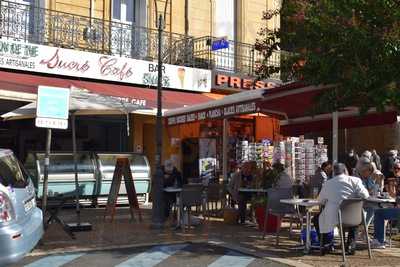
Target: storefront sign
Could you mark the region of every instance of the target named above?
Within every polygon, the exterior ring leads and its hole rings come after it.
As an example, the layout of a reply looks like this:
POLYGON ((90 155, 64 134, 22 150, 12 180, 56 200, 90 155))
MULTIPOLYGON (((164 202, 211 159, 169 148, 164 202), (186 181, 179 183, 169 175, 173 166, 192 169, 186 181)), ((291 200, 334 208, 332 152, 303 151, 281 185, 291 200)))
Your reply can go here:
POLYGON ((64 129, 68 129, 69 104, 70 94, 70 90, 65 88, 50 87, 44 86, 39 86, 38 91, 36 117, 35 123, 37 127, 45 128, 64 129))
POLYGON ((235 74, 231 74, 218 72, 213 72, 213 84, 212 88, 218 90, 230 90, 239 91, 244 90, 263 89, 272 88, 280 85, 280 82, 276 80, 258 80, 254 77, 250 77, 240 76, 235 74))
POLYGON ((225 117, 252 113, 257 112, 257 106, 255 102, 251 102, 247 103, 244 103, 221 107, 204 111, 201 111, 167 118, 168 126, 187 123, 200 121, 208 119, 220 119, 225 117))
MULTIPOLYGON (((157 64, 153 62, 87 52, 33 44, 11 41, 3 39, 0 42, 0 68, 5 68, 50 74, 61 75, 94 79, 122 82, 130 84, 153 86, 157 86, 157 76, 158 68, 157 64)), ((162 81, 163 87, 189 91, 204 92, 210 92, 211 88, 211 71, 202 69, 191 68, 167 64, 162 66, 163 77, 162 81)))

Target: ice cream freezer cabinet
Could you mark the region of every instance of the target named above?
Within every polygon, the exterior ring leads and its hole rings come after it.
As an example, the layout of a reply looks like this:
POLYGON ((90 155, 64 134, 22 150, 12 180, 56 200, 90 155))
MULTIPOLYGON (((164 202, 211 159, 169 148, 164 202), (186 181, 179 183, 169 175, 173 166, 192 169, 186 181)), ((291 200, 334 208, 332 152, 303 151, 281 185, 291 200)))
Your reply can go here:
MULTIPOLYGON (((151 178, 150 165, 145 155, 133 153, 106 153, 84 152, 78 152, 77 157, 77 164, 79 187, 79 194, 82 203, 99 204, 105 204, 109 193, 117 158, 123 157, 129 159, 133 176, 135 188, 139 201, 148 202, 151 182, 151 178)), ((48 181, 48 196, 52 197, 60 195, 75 195, 75 178, 73 154, 66 152, 50 154, 50 163, 48 181)), ((42 198, 44 177, 43 173, 44 167, 44 152, 32 152, 27 155, 25 162, 25 166, 31 176, 37 192, 38 199, 42 198)), ((128 203, 126 195, 127 195, 123 179, 122 181, 119 193, 118 203, 123 204, 128 203)))

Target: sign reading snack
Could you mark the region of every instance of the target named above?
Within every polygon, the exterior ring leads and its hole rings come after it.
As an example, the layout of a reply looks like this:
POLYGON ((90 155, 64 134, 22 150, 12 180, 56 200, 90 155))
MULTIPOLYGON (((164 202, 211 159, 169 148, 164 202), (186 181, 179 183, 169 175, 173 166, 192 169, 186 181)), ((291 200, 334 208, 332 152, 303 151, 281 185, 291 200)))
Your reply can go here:
MULTIPOLYGON (((152 62, 127 58, 61 48, 17 42, 1 39, 0 42, 0 68, 5 68, 59 75, 121 82, 132 84, 155 86, 157 85, 157 79, 158 65, 152 62)), ((167 64, 163 64, 162 70, 163 74, 163 78, 162 83, 163 87, 189 91, 204 92, 211 92, 211 71, 207 70, 167 64)))
POLYGON ((175 116, 167 118, 167 122, 168 126, 187 123, 192 122, 200 121, 208 119, 218 119, 230 116, 245 114, 249 114, 252 113, 257 112, 257 106, 256 102, 247 102, 249 103, 244 103, 232 105, 196 112, 190 113, 183 115, 175 116))
POLYGON ((39 86, 38 91, 37 103, 36 118, 35 123, 37 127, 45 128, 64 129, 68 129, 69 104, 70 94, 70 90, 66 88, 51 87, 45 86, 39 86))
POLYGON ((281 84, 281 82, 277 80, 257 80, 256 78, 252 77, 240 76, 236 74, 225 73, 219 72, 213 72, 213 84, 212 88, 217 90, 234 91, 250 90, 257 89, 263 89, 272 88, 277 86, 281 84))

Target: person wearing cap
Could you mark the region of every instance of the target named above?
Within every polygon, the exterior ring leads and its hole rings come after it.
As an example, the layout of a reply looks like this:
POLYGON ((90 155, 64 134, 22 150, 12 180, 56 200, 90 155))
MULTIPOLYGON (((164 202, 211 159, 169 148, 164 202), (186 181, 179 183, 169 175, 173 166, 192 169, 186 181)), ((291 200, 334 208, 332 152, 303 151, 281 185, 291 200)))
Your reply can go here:
MULTIPOLYGON (((322 253, 325 254, 329 249, 330 244, 328 244, 328 234, 333 231, 334 227, 338 224, 338 213, 341 202, 345 199, 352 198, 369 198, 369 193, 362 183, 361 179, 347 175, 347 170, 345 165, 341 163, 336 163, 333 167, 333 173, 334 177, 326 182, 322 187, 321 191, 318 197, 319 201, 325 205, 321 213, 313 218, 314 224, 322 242, 322 253)), ((356 227, 347 229, 349 234, 346 244, 346 252, 349 254, 355 254, 355 241, 356 227)))
MULTIPOLYGON (((162 166, 163 176, 163 180, 164 188, 167 187, 176 187, 180 188, 186 183, 183 178, 181 174, 173 164, 171 160, 165 160, 163 168, 162 166)), ((176 200, 176 195, 173 193, 169 193, 165 192, 164 194, 165 204, 165 218, 168 218, 173 204, 176 200)))

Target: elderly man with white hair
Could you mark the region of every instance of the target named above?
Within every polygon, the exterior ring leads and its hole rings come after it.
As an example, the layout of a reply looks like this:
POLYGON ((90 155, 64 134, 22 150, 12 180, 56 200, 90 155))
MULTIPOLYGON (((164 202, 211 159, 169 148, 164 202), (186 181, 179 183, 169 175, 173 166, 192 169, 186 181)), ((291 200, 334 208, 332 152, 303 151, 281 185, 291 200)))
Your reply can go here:
MULTIPOLYGON (((338 223, 338 213, 341 202, 345 199, 352 198, 369 198, 369 193, 362 183, 361 179, 347 175, 347 173, 345 165, 341 163, 336 163, 333 168, 333 175, 335 176, 324 184, 318 197, 319 201, 325 204, 321 213, 313 219, 314 224, 319 234, 322 239, 323 253, 328 252, 328 233, 332 232, 334 228, 338 223)), ((346 244, 346 252, 349 254, 355 254, 355 238, 356 228, 349 228, 348 231, 349 232, 346 244)))

